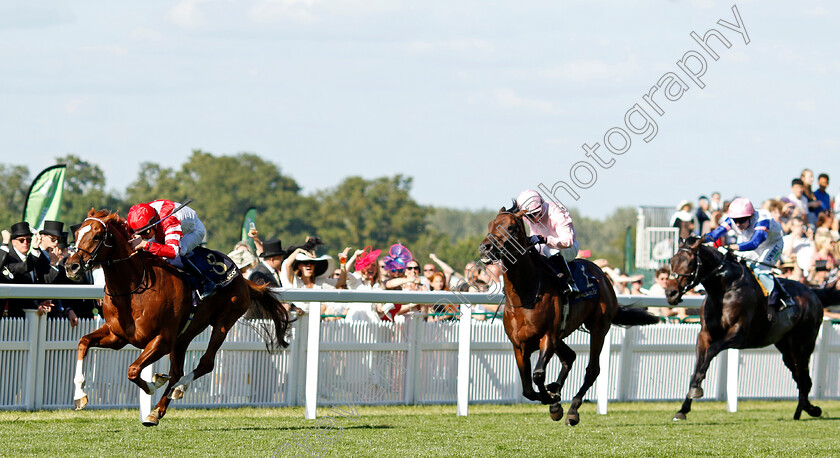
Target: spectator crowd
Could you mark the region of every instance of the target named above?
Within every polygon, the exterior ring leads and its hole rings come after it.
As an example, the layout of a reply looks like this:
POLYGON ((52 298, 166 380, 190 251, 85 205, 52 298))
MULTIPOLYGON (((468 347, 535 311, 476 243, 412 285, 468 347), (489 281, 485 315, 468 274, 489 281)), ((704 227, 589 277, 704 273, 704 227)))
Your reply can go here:
MULTIPOLYGON (((422 262, 400 243, 393 244, 387 252, 369 246, 362 249, 346 248, 335 256, 315 254, 322 241, 317 237, 309 237, 303 244, 284 248, 281 240, 261 240, 259 233, 253 226, 248 235, 253 243, 239 242, 228 255, 246 278, 256 283, 288 288, 341 289, 364 291, 392 290, 419 291, 504 292, 504 280, 501 267, 495 264, 468 263, 461 274, 433 253, 428 255, 429 262, 422 262)), ((791 181, 789 193, 766 200, 761 204, 784 229, 784 249, 778 267, 781 276, 813 286, 823 285, 837 277, 837 261, 840 256, 838 203, 828 194, 829 176, 821 173, 814 188, 814 173, 806 169, 791 181)), ((63 222, 46 221, 42 230, 34 233, 26 222, 20 222, 3 231, 0 249, 1 282, 21 284, 73 284, 64 273, 63 265, 69 255, 70 238, 78 225, 65 232, 63 222)), ((401 321, 406 314, 420 314, 430 321, 451 320, 457 316, 457 306, 449 303, 427 304, 402 303, 296 303, 285 306, 299 313, 320 313, 327 320, 368 321, 401 321)), ((681 238, 709 233, 725 218, 730 200, 722 200, 720 193, 714 192, 710 197, 699 196, 696 207, 688 199, 679 203, 669 224, 678 229, 681 238)), ((0 299, 0 309, 3 317, 22 317, 27 308, 52 317, 65 317, 74 325, 82 318, 89 318, 98 314, 100 303, 94 300, 58 300, 0 299)), ((662 296, 670 271, 666 266, 656 271, 651 285, 644 287, 644 275, 626 275, 601 258, 594 261, 611 279, 617 294, 642 294, 662 296)), ((660 307, 651 311, 662 316, 688 319, 698 311, 692 309, 660 307)), ((478 305, 473 309, 479 319, 497 312, 496 305, 478 305)), ((102 274, 95 270, 85 274, 82 283, 103 284, 102 274)), ((688 294, 703 294, 702 285, 688 294)))

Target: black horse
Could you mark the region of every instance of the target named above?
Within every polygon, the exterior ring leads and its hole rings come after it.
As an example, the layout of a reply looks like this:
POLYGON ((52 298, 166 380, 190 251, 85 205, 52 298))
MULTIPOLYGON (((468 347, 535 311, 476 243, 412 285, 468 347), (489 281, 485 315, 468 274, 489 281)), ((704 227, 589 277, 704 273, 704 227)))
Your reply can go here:
POLYGON ((833 288, 814 289, 797 282, 785 279, 778 279, 796 304, 775 313, 772 322, 768 317, 768 302, 757 279, 745 263, 703 244, 703 238, 692 237, 684 241, 671 261, 672 278, 667 282, 666 297, 671 306, 678 304, 683 294, 701 282, 708 294, 701 308, 701 327, 696 346, 696 367, 690 383, 690 389, 681 409, 676 414, 673 420, 684 420, 690 409, 692 400, 703 397, 702 383, 712 360, 722 350, 730 348, 759 348, 774 344, 782 354, 784 363, 790 370, 799 390, 798 404, 793 419, 799 419, 803 410, 813 417, 821 416, 821 409, 808 401, 808 394, 812 386, 809 370, 809 359, 814 349, 825 306, 840 304, 840 291, 833 288))

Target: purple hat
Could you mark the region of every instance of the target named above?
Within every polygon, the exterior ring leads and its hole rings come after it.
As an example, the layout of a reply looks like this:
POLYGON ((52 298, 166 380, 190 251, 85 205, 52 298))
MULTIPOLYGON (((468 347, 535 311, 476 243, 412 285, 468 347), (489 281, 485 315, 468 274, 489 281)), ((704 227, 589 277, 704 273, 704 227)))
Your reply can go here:
POLYGON ((405 269, 407 264, 413 259, 411 252, 404 246, 398 243, 391 246, 389 250, 389 254, 383 258, 386 270, 393 271, 405 269))

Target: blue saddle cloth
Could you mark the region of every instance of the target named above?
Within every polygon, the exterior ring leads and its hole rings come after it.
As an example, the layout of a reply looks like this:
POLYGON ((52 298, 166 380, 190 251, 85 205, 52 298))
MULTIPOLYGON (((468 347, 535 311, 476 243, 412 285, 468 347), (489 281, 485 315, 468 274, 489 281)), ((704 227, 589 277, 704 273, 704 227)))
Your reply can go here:
POLYGON ((593 299, 599 295, 599 291, 598 282, 595 276, 591 274, 587 271, 585 263, 574 259, 569 265, 572 275, 574 281, 581 293, 581 294, 572 300, 571 303, 581 302, 579 301, 593 299))
MULTIPOLYGON (((193 251, 190 259, 194 265, 220 288, 229 285, 238 274, 239 276, 239 271, 234 262, 228 257, 225 254, 202 247, 196 247, 193 251)), ((195 289, 199 289, 203 279, 197 279, 190 275, 189 278, 195 289)))

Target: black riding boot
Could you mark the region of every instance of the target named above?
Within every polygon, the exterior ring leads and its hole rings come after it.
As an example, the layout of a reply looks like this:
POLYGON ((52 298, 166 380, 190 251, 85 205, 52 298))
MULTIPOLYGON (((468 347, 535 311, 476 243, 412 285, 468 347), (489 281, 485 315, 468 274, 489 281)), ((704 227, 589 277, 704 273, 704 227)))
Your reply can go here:
POLYGON ((794 306, 795 304, 792 298, 781 283, 777 281, 773 290, 768 297, 768 320, 772 322, 774 319, 776 314, 788 307, 794 306))
POLYGON ((214 292, 218 286, 218 285, 209 278, 192 263, 191 259, 182 255, 181 260, 187 271, 202 282, 199 288, 199 299, 204 300, 214 292))
POLYGON ((561 255, 557 254, 548 259, 548 263, 551 267, 554 273, 559 279, 563 289, 562 293, 568 298, 572 299, 578 296, 580 292, 575 283, 568 264, 565 259, 561 255))

